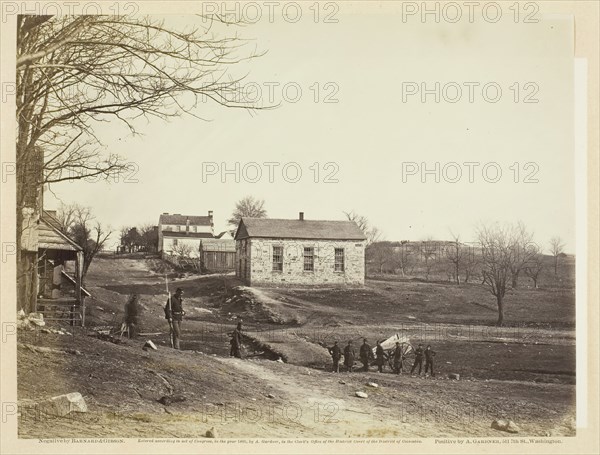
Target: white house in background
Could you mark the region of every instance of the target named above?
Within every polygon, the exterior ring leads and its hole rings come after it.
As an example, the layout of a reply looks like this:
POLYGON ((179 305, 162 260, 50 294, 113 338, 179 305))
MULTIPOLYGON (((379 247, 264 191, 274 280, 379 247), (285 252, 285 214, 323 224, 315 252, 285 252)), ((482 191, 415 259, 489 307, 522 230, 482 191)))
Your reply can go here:
POLYGON ((198 257, 202 239, 214 239, 213 211, 208 211, 208 216, 202 216, 175 214, 164 213, 160 215, 158 226, 158 253, 172 254, 183 248, 189 251, 190 257, 198 257))

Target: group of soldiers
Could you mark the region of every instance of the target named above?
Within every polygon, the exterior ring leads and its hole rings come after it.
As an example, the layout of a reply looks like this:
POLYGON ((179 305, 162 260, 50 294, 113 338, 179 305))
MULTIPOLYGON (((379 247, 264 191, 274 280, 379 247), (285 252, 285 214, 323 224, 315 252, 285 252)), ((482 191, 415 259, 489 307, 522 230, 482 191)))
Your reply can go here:
MULTIPOLYGON (((366 338, 365 338, 359 350, 359 356, 360 360, 363 365, 360 371, 366 372, 369 371, 369 365, 374 360, 378 372, 382 373, 386 362, 392 357, 393 372, 400 375, 403 371, 403 366, 405 359, 405 353, 400 342, 396 342, 395 349, 388 354, 381 344, 381 341, 377 341, 374 356, 373 351, 366 338)), ((351 339, 342 352, 336 340, 333 346, 328 349, 333 361, 333 372, 339 373, 340 369, 340 362, 343 354, 344 360, 344 364, 347 372, 353 372, 356 356, 356 352, 351 339)), ((411 370, 412 375, 418 366, 418 374, 421 375, 423 362, 425 358, 425 375, 429 371, 431 376, 435 376, 434 369, 434 356, 437 354, 432 350, 429 344, 424 350, 422 344, 419 344, 417 348, 413 349, 415 357, 411 370)))
MULTIPOLYGON (((396 342, 395 349, 388 353, 378 340, 375 350, 375 356, 365 337, 359 351, 359 358, 363 366, 360 371, 368 372, 370 363, 374 360, 378 372, 383 373, 385 363, 392 359, 393 373, 402 374, 405 360, 405 353, 400 342, 396 342)), ((174 349, 180 349, 181 323, 185 313, 183 309, 183 292, 182 288, 177 288, 175 294, 171 296, 164 309, 165 317, 169 322, 174 349)), ((342 351, 337 341, 328 349, 333 361, 333 372, 339 373, 342 356, 344 357, 344 364, 347 372, 352 372, 357 355, 351 339, 342 351)), ((430 371, 431 376, 435 376, 434 369, 434 358, 436 354, 428 344, 424 350, 422 344, 418 344, 417 348, 413 349, 415 358, 411 370, 412 375, 418 367, 418 374, 421 375, 423 363, 425 359, 425 375, 430 371)), ((242 323, 238 322, 236 329, 232 333, 230 344, 230 357, 242 358, 242 323)))

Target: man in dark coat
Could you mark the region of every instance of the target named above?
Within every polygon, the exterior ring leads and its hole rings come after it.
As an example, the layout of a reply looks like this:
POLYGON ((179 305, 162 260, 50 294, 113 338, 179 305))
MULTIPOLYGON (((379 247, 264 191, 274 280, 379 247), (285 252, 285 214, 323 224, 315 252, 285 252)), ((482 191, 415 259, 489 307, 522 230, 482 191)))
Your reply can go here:
POLYGON ((172 329, 172 333, 173 347, 176 349, 180 349, 181 325, 182 320, 185 313, 183 309, 183 291, 181 288, 177 288, 176 293, 167 300, 167 303, 164 309, 165 313, 165 317, 169 322, 172 329))
POLYGON ((352 372, 354 362, 356 355, 355 350, 352 344, 352 341, 350 340, 344 350, 344 363, 346 367, 348 372, 352 372))
POLYGON ((242 323, 238 322, 236 329, 233 331, 231 341, 231 348, 230 355, 238 358, 242 358, 241 350, 242 346, 242 323))
POLYGON ((331 356, 332 356, 333 364, 333 372, 339 373, 339 362, 341 358, 342 354, 341 348, 338 346, 338 342, 336 341, 335 340, 333 347, 329 348, 328 350, 331 356))
POLYGON ((396 346, 395 350, 393 354, 393 358, 394 370, 396 374, 401 374, 403 367, 403 363, 404 357, 402 347, 400 343, 401 342, 396 342, 396 346))
POLYGON ((417 365, 419 366, 419 371, 418 373, 420 376, 422 367, 423 359, 423 353, 422 344, 419 344, 417 349, 415 351, 415 360, 411 369, 411 374, 413 374, 415 369, 416 369, 417 365))
POLYGON ((135 294, 131 294, 125 306, 125 311, 124 322, 126 325, 127 333, 129 338, 135 338, 138 332, 139 322, 140 307, 138 294, 133 293, 135 294))
POLYGON ((431 345, 427 345, 427 346, 424 353, 425 357, 425 374, 427 374, 429 368, 432 377, 436 376, 433 369, 434 365, 434 359, 433 359, 436 354, 436 352, 431 349, 431 345))
POLYGON ((364 338, 359 352, 361 361, 363 365, 362 371, 366 371, 365 372, 369 370, 369 364, 370 358, 371 360, 373 356, 372 349, 368 343, 366 338, 364 338))
POLYGON ((383 371, 383 367, 386 359, 386 355, 380 341, 377 341, 376 350, 376 364, 378 368, 378 372, 382 373, 383 371))

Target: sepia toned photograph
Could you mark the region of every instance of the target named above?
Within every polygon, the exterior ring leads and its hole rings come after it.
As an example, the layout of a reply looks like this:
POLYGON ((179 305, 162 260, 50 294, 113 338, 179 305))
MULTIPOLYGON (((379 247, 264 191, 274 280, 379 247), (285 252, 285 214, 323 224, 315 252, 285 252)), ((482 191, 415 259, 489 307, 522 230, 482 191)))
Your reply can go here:
POLYGON ((598 449, 597 214, 597 170, 598 40, 598 3, 541 1, 229 2, 2 2, 2 440, 8 453, 139 453, 362 452, 596 453, 598 449))

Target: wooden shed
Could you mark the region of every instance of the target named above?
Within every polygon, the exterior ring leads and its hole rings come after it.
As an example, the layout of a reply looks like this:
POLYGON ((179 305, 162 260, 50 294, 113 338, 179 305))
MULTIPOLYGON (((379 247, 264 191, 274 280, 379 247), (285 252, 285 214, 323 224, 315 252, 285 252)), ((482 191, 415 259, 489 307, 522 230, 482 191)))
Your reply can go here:
POLYGON ((72 325, 85 325, 85 297, 91 296, 89 292, 82 287, 83 251, 81 247, 61 231, 59 222, 48 212, 43 212, 37 225, 38 267, 38 288, 35 311, 43 313, 46 320, 67 322, 72 325))

